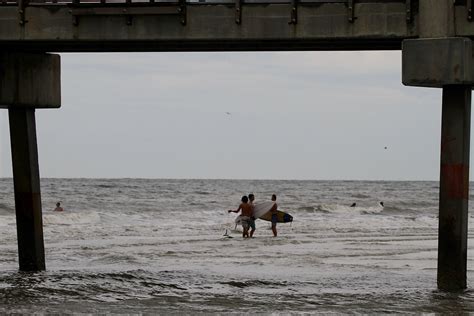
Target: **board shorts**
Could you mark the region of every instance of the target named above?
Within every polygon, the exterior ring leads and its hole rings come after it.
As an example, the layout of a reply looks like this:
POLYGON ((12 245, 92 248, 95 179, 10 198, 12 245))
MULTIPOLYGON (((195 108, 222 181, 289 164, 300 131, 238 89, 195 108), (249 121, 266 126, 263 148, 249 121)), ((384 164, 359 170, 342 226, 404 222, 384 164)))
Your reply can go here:
POLYGON ((276 226, 277 221, 278 223, 278 218, 277 214, 272 214, 271 218, 272 226, 276 226))
POLYGON ((244 229, 247 229, 251 226, 250 225, 251 218, 247 216, 241 216, 241 224, 244 229))
POLYGON ((249 223, 250 228, 253 230, 254 230, 256 229, 255 220, 253 217, 251 217, 249 223))

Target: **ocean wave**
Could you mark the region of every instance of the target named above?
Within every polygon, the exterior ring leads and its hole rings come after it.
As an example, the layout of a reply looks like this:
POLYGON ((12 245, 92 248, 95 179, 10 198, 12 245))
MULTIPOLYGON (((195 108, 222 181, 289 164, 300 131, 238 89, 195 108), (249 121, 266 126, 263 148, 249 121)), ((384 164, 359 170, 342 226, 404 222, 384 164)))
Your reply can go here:
POLYGON ((330 214, 347 213, 372 214, 377 214, 382 212, 384 208, 380 205, 374 206, 358 206, 352 207, 347 205, 335 204, 321 204, 314 207, 312 206, 304 206, 297 209, 301 211, 312 212, 317 212, 330 214))
POLYGON ((315 206, 317 207, 311 206, 302 206, 297 208, 298 212, 299 211, 311 213, 319 212, 328 213, 328 211, 321 209, 320 206, 315 206))
POLYGON ((355 214, 353 213, 364 215, 370 214, 393 215, 400 215, 407 216, 405 215, 415 216, 419 215, 423 213, 429 213, 432 211, 429 209, 416 209, 410 208, 404 205, 395 206, 391 205, 387 206, 382 206, 378 204, 374 205, 357 205, 354 207, 347 205, 340 204, 334 203, 336 204, 321 204, 313 206, 309 205, 301 206, 297 208, 297 212, 310 213, 337 214, 355 214))
POLYGON ((177 295, 189 289, 183 280, 176 282, 176 278, 170 277, 170 273, 163 272, 159 273, 152 273, 148 271, 137 270, 130 271, 103 273, 98 273, 83 271, 65 271, 36 274, 21 273, 0 275, 0 305, 8 305, 29 302, 33 304, 40 301, 55 300, 58 296, 70 301, 107 302, 116 302, 129 299, 149 299, 161 295, 177 295))
POLYGON ((96 184, 98 185, 94 185, 94 187, 101 188, 114 188, 119 186, 115 184, 96 184))
POLYGON ((9 215, 14 214, 15 211, 13 206, 8 205, 0 202, 0 215, 9 215))
POLYGON ((356 198, 364 199, 369 198, 371 197, 369 196, 364 194, 358 193, 354 194, 352 194, 351 197, 356 198))
POLYGON ((391 206, 387 206, 383 208, 383 213, 389 215, 415 215, 420 213, 420 212, 410 208, 404 207, 391 206))
POLYGON ((212 192, 202 191, 194 191, 193 194, 202 195, 210 195, 211 193, 212 192))
POLYGON ((220 282, 219 283, 224 285, 228 285, 232 287, 242 288, 260 286, 276 287, 280 287, 288 285, 288 281, 280 281, 282 282, 266 280, 258 279, 249 279, 251 280, 246 280, 242 281, 238 280, 232 280, 220 282))
POLYGON ((6 215, 4 216, 0 215, 0 227, 5 226, 15 225, 16 222, 15 217, 14 215, 10 214, 11 215, 6 215))
POLYGON ((93 211, 81 212, 70 212, 64 211, 66 212, 56 212, 52 213, 44 214, 43 219, 43 223, 46 225, 67 225, 88 224, 100 222, 100 216, 97 212, 93 211))

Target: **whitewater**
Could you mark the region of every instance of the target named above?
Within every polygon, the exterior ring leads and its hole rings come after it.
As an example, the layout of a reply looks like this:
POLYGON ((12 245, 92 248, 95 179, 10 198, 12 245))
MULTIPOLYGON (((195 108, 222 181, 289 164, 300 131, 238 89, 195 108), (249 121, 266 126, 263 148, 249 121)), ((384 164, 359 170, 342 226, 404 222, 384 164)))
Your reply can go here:
POLYGON ((346 181, 208 180, 118 179, 42 179, 43 219, 47 270, 39 273, 19 273, 12 179, 0 179, 0 313, 261 313, 265 314, 334 313, 461 313, 474 311, 472 230, 473 219, 470 205, 468 253, 468 289, 462 293, 448 294, 436 290, 438 211, 438 182, 346 181), (269 222, 258 220, 254 239, 242 239, 241 228, 234 226, 235 213, 229 214, 226 210, 238 208, 241 196, 254 192, 257 202, 268 201, 273 193, 277 195, 279 208, 295 217, 292 224, 278 224, 278 237, 273 238, 269 222), (66 210, 62 213, 52 212, 58 200, 66 210), (226 229, 232 238, 224 236, 226 229))

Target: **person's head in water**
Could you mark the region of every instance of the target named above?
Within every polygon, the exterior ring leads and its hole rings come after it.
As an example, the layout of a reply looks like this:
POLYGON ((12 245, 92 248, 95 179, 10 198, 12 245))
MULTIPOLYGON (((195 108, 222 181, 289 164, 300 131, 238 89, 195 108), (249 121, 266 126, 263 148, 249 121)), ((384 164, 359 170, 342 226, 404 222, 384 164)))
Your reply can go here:
POLYGON ((244 203, 248 203, 248 197, 247 196, 243 196, 241 199, 242 202, 244 203))
POLYGON ((384 202, 382 200, 379 204, 383 207, 384 207, 384 202))
POLYGON ((272 201, 276 201, 277 198, 275 194, 273 194, 271 198, 272 201))
POLYGON ((248 196, 249 201, 252 202, 253 202, 255 198, 254 194, 250 193, 248 196))
POLYGON ((57 202, 56 205, 56 207, 60 207, 60 202, 57 202))

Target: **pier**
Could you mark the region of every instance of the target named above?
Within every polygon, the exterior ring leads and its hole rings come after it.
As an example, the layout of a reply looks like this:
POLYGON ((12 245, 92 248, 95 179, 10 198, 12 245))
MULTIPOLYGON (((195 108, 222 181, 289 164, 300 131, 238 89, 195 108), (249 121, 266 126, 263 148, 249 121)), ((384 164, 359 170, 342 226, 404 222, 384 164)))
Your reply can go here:
POLYGON ((471 93, 474 82, 474 68, 473 49, 474 25, 473 0, 174 0, 0 0, 0 107, 9 110, 19 257, 19 268, 23 271, 37 271, 46 269, 42 225, 41 195, 35 120, 35 109, 61 107, 60 56, 53 53, 70 52, 127 52, 274 51, 372 50, 402 50, 402 83, 407 86, 443 89, 442 112, 440 175, 438 262, 438 289, 457 292, 466 288, 467 252, 471 93))

